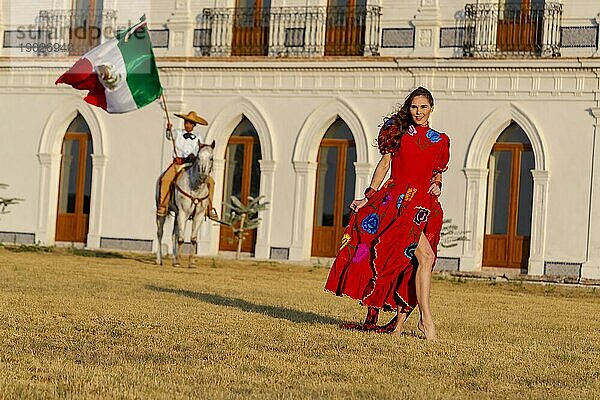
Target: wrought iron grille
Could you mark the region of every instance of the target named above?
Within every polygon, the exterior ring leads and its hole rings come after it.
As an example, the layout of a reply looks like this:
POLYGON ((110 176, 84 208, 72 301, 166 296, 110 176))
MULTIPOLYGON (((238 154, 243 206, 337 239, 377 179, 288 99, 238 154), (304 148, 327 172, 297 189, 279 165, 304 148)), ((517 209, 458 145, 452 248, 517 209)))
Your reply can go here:
POLYGON ((562 4, 555 2, 547 2, 543 0, 532 0, 526 7, 519 1, 508 1, 503 3, 466 4, 465 9, 464 55, 472 57, 489 57, 510 56, 533 57, 553 57, 560 56, 560 31, 562 12, 562 4))
POLYGON ((42 34, 41 42, 51 45, 53 49, 58 49, 58 51, 52 51, 48 52, 49 47, 45 45, 47 54, 51 53, 64 55, 65 51, 72 55, 80 55, 101 43, 107 39, 111 39, 116 33, 116 27, 117 15, 115 10, 104 10, 96 12, 89 12, 86 10, 41 10, 37 21, 38 29, 42 34))
POLYGON ((195 32, 194 44, 199 55, 210 56, 252 55, 280 57, 294 56, 351 55, 377 55, 379 50, 380 21, 381 11, 377 5, 356 7, 283 7, 261 8, 206 8, 197 18, 197 28, 195 32))

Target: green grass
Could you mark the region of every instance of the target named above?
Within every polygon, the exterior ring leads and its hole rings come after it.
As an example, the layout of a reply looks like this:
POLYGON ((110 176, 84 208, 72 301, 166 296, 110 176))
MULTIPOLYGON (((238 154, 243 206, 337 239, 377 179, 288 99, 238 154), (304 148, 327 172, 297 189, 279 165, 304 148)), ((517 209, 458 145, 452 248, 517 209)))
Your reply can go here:
POLYGON ((263 262, 201 259, 197 269, 154 266, 150 255, 125 255, 121 258, 103 258, 69 254, 69 250, 19 253, 0 248, 0 398, 299 398, 480 399, 599 398, 600 388, 600 312, 600 294, 594 289, 435 278, 433 285, 433 308, 438 330, 437 342, 426 342, 416 330, 416 315, 408 320, 405 334, 400 337, 344 331, 337 328, 341 321, 360 321, 365 310, 354 301, 329 295, 322 290, 328 269, 263 262))

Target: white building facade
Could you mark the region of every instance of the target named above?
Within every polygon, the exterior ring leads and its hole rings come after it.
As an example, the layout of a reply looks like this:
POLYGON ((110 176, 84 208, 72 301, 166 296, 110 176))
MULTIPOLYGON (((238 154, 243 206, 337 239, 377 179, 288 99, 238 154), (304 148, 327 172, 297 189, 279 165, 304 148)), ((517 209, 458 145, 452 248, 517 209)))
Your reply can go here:
MULTIPOLYGON (((4 0, 0 3, 0 29, 3 33, 3 46, 0 50, 0 104, 3 110, 0 156, 0 182, 9 184, 9 195, 26 199, 0 219, 0 241, 48 244, 79 241, 89 248, 155 250, 154 191, 157 177, 170 161, 171 147, 164 137, 165 115, 158 102, 130 114, 111 115, 82 101, 84 94, 65 86, 54 86, 54 81, 75 62, 82 51, 101 42, 115 29, 135 22, 146 13, 170 113, 194 110, 209 121, 209 126, 196 128, 207 142, 215 140, 216 207, 220 209, 224 198, 264 195, 270 204, 260 227, 243 248, 258 258, 308 260, 313 256, 333 256, 348 213, 347 202, 365 190, 380 156, 373 144, 381 121, 416 86, 430 88, 436 100, 431 126, 448 134, 451 140, 451 160, 441 199, 446 216, 470 237, 455 247, 439 249, 441 266, 475 272, 486 266, 518 268, 531 275, 558 274, 600 279, 600 4, 582 0, 547 1, 367 0, 218 0, 102 1, 54 0, 23 2, 4 0)), ((199 240, 199 254, 214 255, 229 249, 228 234, 212 223, 203 223, 199 240)))

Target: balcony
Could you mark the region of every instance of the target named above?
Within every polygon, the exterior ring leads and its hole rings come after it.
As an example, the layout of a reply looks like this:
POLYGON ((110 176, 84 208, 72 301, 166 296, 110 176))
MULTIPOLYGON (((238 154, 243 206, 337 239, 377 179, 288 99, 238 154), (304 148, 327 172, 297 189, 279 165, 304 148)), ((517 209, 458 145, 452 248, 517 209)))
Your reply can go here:
POLYGON ((37 25, 41 43, 52 45, 53 49, 45 47, 40 47, 40 55, 66 55, 81 55, 90 49, 98 45, 107 39, 113 38, 116 33, 116 24, 117 18, 115 10, 104 10, 96 12, 90 12, 86 10, 42 10, 39 14, 37 25))
POLYGON ((488 4, 467 4, 465 8, 464 55, 472 57, 560 57, 560 33, 562 13, 562 4, 554 2, 546 2, 539 0, 533 0, 526 7, 520 3, 488 4))
POLYGON ((205 9, 197 18, 197 26, 194 37, 194 46, 198 56, 256 56, 289 57, 344 56, 363 56, 378 55, 379 45, 381 9, 377 6, 354 7, 296 7, 250 8, 215 8, 205 9))

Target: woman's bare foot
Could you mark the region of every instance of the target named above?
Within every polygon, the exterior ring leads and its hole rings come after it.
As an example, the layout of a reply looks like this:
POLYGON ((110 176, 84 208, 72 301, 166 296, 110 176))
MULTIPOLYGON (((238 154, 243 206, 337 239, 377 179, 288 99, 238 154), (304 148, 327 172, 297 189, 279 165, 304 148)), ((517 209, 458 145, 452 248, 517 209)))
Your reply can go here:
POLYGON ((419 320, 417 327, 425 336, 426 340, 436 340, 436 332, 435 327, 432 321, 426 324, 424 324, 422 320, 419 320))
POLYGON ((395 327, 392 331, 389 332, 390 334, 399 335, 403 332, 403 327, 405 322, 408 317, 408 313, 401 313, 399 312, 396 317, 397 321, 395 327))
POLYGON ((405 320, 401 315, 398 319, 397 325, 396 326, 394 330, 390 332, 390 334, 395 335, 401 335, 403 331, 403 327, 405 320))

